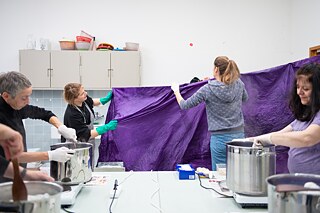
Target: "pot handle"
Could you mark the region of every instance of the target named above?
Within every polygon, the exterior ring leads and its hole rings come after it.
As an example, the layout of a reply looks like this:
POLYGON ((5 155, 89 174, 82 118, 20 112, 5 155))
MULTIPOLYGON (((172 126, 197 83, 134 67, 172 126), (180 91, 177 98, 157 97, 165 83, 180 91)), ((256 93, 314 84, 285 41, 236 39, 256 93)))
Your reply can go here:
POLYGON ((290 192, 307 191, 320 191, 320 188, 308 188, 300 185, 292 184, 280 184, 276 185, 276 192, 282 193, 283 192, 290 192))
POLYGON ((258 150, 256 154, 256 157, 261 157, 267 155, 271 156, 272 155, 276 155, 276 153, 274 152, 270 152, 262 150, 258 150))
POLYGON ((7 212, 24 213, 32 213, 33 208, 34 204, 30 202, 23 202, 25 203, 17 202, 0 202, 0 212, 7 212))
POLYGON ((10 202, 1 202, 0 205, 0 212, 21 212, 20 207, 21 204, 20 203, 10 202))

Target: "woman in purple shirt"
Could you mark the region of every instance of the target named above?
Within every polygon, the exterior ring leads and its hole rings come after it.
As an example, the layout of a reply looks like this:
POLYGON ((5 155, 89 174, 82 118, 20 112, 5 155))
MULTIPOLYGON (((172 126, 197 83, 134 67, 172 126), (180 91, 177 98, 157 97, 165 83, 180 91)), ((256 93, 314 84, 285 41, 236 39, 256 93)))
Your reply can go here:
POLYGON ((264 145, 270 143, 277 145, 290 146, 288 162, 288 168, 290 173, 301 173, 320 174, 320 110, 320 64, 316 63, 312 63, 302 66, 296 73, 289 106, 296 119, 282 130, 259 136, 253 137, 254 143, 257 145, 264 145))

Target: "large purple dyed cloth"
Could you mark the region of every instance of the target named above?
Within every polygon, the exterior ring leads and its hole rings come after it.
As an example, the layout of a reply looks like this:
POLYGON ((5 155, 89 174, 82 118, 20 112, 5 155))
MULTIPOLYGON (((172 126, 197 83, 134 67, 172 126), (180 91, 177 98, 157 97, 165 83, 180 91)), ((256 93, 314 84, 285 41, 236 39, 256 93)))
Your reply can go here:
MULTIPOLYGON (((123 161, 127 170, 141 171, 156 170, 174 170, 177 163, 189 163, 196 167, 204 167, 211 168, 211 162, 209 142, 211 137, 208 132, 205 108, 204 104, 188 110, 180 110, 174 95, 169 86, 163 87, 113 88, 113 97, 107 114, 106 123, 113 119, 118 119, 118 128, 114 131, 108 131, 101 139, 99 162, 123 161)), ((320 62, 320 56, 315 57, 260 71, 242 74, 241 79, 245 84, 250 99, 242 106, 245 120, 245 132, 247 137, 278 130, 289 124, 294 119, 288 107, 288 100, 294 77, 295 71, 304 64, 311 62, 320 62)), ((277 146, 277 173, 287 172, 287 147, 277 146)), ((181 85, 180 90, 183 97, 188 98, 207 82, 181 85)))

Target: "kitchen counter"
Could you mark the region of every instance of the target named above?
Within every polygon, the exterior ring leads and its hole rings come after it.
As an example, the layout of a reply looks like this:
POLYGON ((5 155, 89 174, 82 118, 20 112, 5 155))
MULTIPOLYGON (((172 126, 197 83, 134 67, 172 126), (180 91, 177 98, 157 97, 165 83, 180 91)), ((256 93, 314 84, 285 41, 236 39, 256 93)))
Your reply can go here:
MULTIPOLYGON (((109 207, 112 200, 110 197, 110 192, 114 186, 116 178, 121 188, 120 196, 114 200, 111 210, 115 213, 133 212, 146 213, 190 213, 199 212, 203 213, 236 212, 267 212, 266 208, 256 208, 244 209, 235 202, 233 198, 225 198, 219 197, 217 193, 212 190, 201 188, 198 177, 194 180, 179 180, 177 172, 173 171, 160 171, 158 172, 94 172, 92 176, 106 176, 107 182, 103 185, 98 185, 90 186, 90 184, 84 186, 77 197, 75 204, 67 209, 73 212, 89 212, 94 210, 95 213, 109 212, 109 207)), ((210 187, 209 179, 201 179, 203 186, 210 187)), ((65 212, 63 209, 61 212, 65 212)))

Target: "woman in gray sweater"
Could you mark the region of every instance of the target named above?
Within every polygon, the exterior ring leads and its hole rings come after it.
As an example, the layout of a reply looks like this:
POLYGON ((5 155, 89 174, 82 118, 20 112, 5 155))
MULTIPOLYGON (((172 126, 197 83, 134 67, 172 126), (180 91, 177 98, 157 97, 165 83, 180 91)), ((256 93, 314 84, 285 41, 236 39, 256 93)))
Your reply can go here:
POLYGON ((202 87, 194 94, 186 100, 184 100, 179 91, 179 85, 173 84, 171 88, 173 91, 179 104, 181 109, 188 109, 194 107, 203 102, 205 103, 207 116, 208 128, 211 134, 210 145, 212 164, 212 170, 216 170, 216 164, 222 163, 226 163, 226 142, 238 138, 244 138, 244 120, 242 110, 242 103, 248 99, 248 95, 243 82, 240 79, 240 73, 236 64, 233 60, 229 60, 227 56, 220 56, 215 59, 213 73, 214 80, 209 80, 207 84, 202 87))

